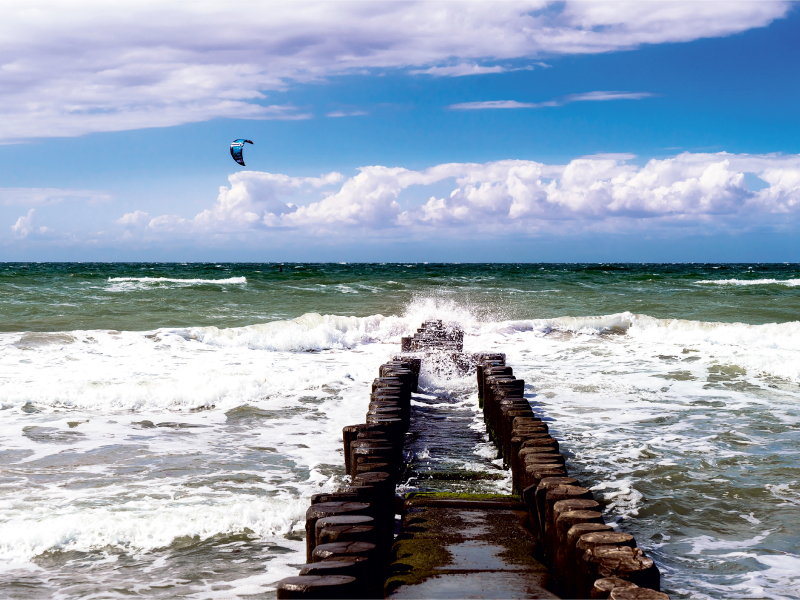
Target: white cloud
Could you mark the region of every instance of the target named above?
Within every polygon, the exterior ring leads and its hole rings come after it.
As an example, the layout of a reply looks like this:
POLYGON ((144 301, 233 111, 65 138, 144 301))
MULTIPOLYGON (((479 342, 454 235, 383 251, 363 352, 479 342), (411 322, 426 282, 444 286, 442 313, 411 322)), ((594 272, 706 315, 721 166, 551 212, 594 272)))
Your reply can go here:
POLYGON ((354 116, 363 116, 368 114, 367 112, 358 110, 353 111, 333 111, 326 114, 325 116, 335 118, 354 116))
POLYGON ((512 100, 465 102, 449 105, 448 108, 455 110, 511 109, 556 107, 575 102, 622 100, 637 100, 655 96, 655 94, 647 92, 601 91, 593 91, 591 92, 566 95, 552 100, 536 103, 519 102, 512 100))
POLYGON ((190 224, 188 220, 175 215, 164 215, 151 219, 147 226, 154 231, 162 233, 180 231, 185 231, 190 224))
POLYGON ((20 238, 31 238, 36 239, 47 238, 51 238, 54 231, 52 228, 45 226, 36 226, 35 209, 31 208, 26 215, 20 216, 11 228, 15 237, 20 238))
POLYGON ((485 74, 500 73, 506 72, 512 70, 521 70, 519 69, 510 69, 499 66, 485 66, 476 64, 460 63, 461 64, 446 66, 435 66, 421 70, 413 70, 409 72, 412 74, 422 74, 431 75, 437 77, 454 77, 485 74))
POLYGON ((485 101, 458 103, 447 107, 454 110, 471 110, 494 109, 507 109, 530 108, 536 108, 542 105, 539 104, 531 103, 526 103, 510 100, 503 100, 499 101, 485 101))
POLYGON ((149 214, 140 210, 136 210, 135 212, 125 214, 119 219, 115 222, 122 225, 131 226, 136 226, 144 224, 145 222, 149 220, 149 214))
POLYGON ((417 69, 409 71, 410 74, 419 75, 430 75, 436 77, 457 77, 473 75, 492 74, 512 72, 525 70, 530 71, 534 70, 536 65, 542 68, 550 68, 553 66, 540 61, 537 61, 532 64, 520 67, 507 67, 496 65, 491 66, 472 63, 461 63, 453 65, 437 66, 430 67, 426 69, 417 69))
POLYGON ((334 172, 318 177, 293 177, 285 175, 251 171, 241 171, 229 176, 230 187, 222 186, 215 205, 210 209, 205 210, 190 220, 174 215, 165 215, 153 218, 147 226, 154 231, 200 231, 232 233, 257 228, 291 226, 291 223, 283 223, 282 218, 298 210, 297 206, 286 201, 296 195, 306 196, 313 191, 340 182, 344 178, 341 174, 334 172))
POLYGON ((641 167, 631 164, 632 155, 614 154, 580 157, 560 166, 522 160, 505 160, 482 164, 448 163, 417 171, 396 167, 373 166, 361 168, 359 174, 345 180, 338 172, 310 179, 248 170, 229 176, 230 187, 222 187, 215 205, 190 219, 167 215, 152 219, 148 227, 155 232, 243 233, 279 229, 299 230, 308 235, 351 236, 354 229, 371 232, 441 230, 470 226, 470 231, 505 232, 516 230, 533 233, 546 224, 548 230, 590 227, 624 230, 637 222, 651 228, 665 227, 726 228, 785 222, 787 213, 800 217, 800 156, 709 154, 684 153, 668 159, 652 159, 641 167), (404 207, 403 191, 412 186, 430 186, 453 180, 451 192, 440 197, 434 194, 422 205, 404 207), (754 173, 770 186, 754 192, 746 188, 744 173, 754 173))
POLYGON ((0 203, 5 205, 28 206, 35 206, 55 204, 65 201, 83 200, 89 203, 97 203, 111 201, 111 196, 106 193, 94 190, 76 190, 52 188, 0 188, 0 203))
POLYGON ((563 97, 560 101, 564 104, 572 102, 621 100, 624 99, 637 100, 655 96, 648 92, 631 92, 609 91, 594 91, 586 93, 568 95, 563 97))
POLYGON ((269 102, 268 91, 285 89, 294 82, 318 80, 333 74, 394 68, 439 69, 458 69, 493 61, 540 58, 549 55, 609 52, 650 44, 687 41, 710 36, 722 36, 762 26, 787 14, 789 1, 744 0, 735 2, 547 2, 543 0, 495 2, 280 2, 199 0, 193 3, 175 0, 73 0, 30 0, 21 3, 3 2, 0 35, 0 140, 79 135, 90 132, 168 126, 220 117, 259 119, 309 117, 298 108, 269 102))
POLYGON ((26 216, 20 216, 16 222, 11 228, 15 235, 22 238, 26 237, 34 230, 33 219, 35 213, 35 209, 30 209, 26 216))

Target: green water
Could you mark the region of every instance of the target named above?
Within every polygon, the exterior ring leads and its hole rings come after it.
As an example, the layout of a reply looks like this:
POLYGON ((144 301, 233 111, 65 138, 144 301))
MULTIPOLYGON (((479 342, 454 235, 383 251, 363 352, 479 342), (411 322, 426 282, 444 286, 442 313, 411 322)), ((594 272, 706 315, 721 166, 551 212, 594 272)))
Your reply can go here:
POLYGON ((160 327, 203 326, 233 327, 293 318, 309 312, 353 316, 401 314, 414 298, 429 297, 455 301, 481 321, 599 315, 628 311, 657 317, 756 324, 797 320, 800 316, 800 287, 785 284, 717 285, 697 282, 711 280, 773 280, 800 283, 800 264, 674 264, 306 264, 8 263, 0 264, 0 331, 65 331, 83 329, 149 330, 160 327), (246 277, 246 283, 216 283, 212 281, 246 277), (207 283, 178 283, 167 279, 197 279, 207 283), (156 278, 152 280, 119 281, 114 278, 156 278))

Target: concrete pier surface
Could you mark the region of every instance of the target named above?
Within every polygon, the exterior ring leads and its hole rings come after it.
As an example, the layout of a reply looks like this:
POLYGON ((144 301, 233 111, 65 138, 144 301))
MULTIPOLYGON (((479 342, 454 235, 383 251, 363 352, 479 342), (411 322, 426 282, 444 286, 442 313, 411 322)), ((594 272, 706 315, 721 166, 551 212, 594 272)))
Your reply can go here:
POLYGON ((534 558, 536 540, 525 527, 527 516, 527 506, 509 497, 462 494, 411 494, 404 504, 403 532, 394 547, 394 562, 384 589, 387 598, 558 598, 548 588, 550 577, 547 568, 534 558))

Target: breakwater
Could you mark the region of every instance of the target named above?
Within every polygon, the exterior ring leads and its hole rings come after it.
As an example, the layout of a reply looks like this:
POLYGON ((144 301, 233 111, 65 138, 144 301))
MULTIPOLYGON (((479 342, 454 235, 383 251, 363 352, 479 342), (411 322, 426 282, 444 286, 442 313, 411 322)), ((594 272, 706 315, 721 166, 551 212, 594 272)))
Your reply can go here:
POLYGON ((351 484, 335 492, 314 495, 306 515, 306 562, 298 576, 284 579, 278 585, 278 598, 454 598, 466 596, 482 598, 629 598, 663 600, 669 597, 660 592, 660 575, 655 563, 638 548, 633 537, 604 523, 601 507, 590 490, 568 475, 568 466, 545 422, 535 415, 525 396, 525 382, 515 378, 502 353, 463 354, 463 334, 458 327, 444 327, 440 321, 427 321, 412 338, 402 338, 402 354, 381 366, 373 384, 365 423, 344 427, 342 439, 345 465, 351 484), (409 475, 403 451, 410 438, 427 437, 434 448, 459 437, 436 423, 418 427, 426 415, 412 408, 412 395, 416 390, 423 359, 441 361, 443 357, 460 370, 475 370, 486 429, 511 475, 513 494, 509 496, 462 493, 412 493, 402 498, 395 493, 397 484, 409 475))

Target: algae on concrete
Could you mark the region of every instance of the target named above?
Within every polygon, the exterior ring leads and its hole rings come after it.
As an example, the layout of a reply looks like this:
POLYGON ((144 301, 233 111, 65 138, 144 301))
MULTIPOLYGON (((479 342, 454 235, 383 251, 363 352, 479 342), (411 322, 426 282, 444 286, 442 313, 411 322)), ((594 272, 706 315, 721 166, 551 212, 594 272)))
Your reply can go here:
POLYGON ((419 500, 427 500, 454 499, 468 501, 496 501, 519 502, 521 498, 517 495, 495 494, 486 493, 482 494, 470 493, 442 492, 412 492, 406 495, 406 501, 419 500))
POLYGON ((452 561, 452 556, 438 540, 430 539, 404 539, 396 542, 394 546, 395 561, 391 566, 391 573, 385 584, 384 590, 387 595, 401 585, 416 585, 432 575, 431 569, 446 567, 452 561))

